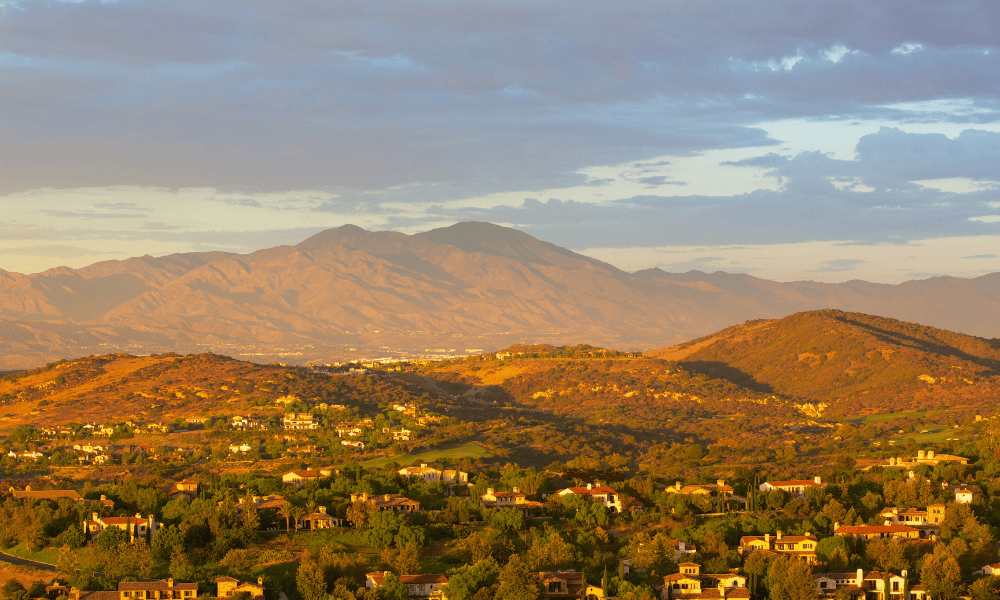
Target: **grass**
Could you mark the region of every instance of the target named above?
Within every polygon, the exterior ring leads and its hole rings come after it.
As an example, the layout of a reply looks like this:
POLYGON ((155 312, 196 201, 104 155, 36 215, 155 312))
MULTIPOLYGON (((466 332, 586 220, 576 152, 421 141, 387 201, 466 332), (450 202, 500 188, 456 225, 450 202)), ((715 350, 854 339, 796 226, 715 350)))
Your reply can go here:
POLYGON ((433 448, 421 452, 371 460, 361 463, 364 468, 378 468, 393 462, 407 464, 418 461, 429 463, 442 460, 454 461, 464 458, 482 458, 488 456, 489 452, 487 448, 476 442, 467 442, 457 446, 446 448, 433 448))
POLYGON ((39 551, 31 552, 26 549, 22 542, 12 547, 2 551, 8 554, 20 558, 51 564, 56 564, 59 559, 59 550, 55 548, 45 548, 39 551))

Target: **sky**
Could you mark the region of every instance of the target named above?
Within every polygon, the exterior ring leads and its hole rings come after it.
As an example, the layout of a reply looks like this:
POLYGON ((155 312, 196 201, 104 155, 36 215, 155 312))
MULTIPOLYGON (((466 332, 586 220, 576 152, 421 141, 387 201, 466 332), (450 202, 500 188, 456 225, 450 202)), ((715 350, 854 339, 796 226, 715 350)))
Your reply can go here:
POLYGON ((781 281, 862 279, 890 283, 939 275, 971 277, 1000 270, 1000 3, 972 1, 781 0, 563 1, 387 0, 382 2, 202 0, 0 0, 0 269, 25 273, 147 254, 216 250, 243 252, 298 242, 323 229, 351 223, 369 229, 415 233, 469 219, 506 225, 632 271, 645 268, 739 272, 781 281))

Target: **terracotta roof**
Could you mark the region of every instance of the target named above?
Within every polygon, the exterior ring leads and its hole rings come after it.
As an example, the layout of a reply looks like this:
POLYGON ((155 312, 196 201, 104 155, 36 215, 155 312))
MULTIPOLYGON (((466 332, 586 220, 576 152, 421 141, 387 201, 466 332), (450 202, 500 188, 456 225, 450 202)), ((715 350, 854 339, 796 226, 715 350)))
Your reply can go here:
POLYGON ((377 572, 371 572, 366 574, 366 578, 370 579, 374 582, 376 586, 380 586, 382 583, 385 577, 389 572, 384 572, 381 571, 377 572))
POLYGON ((893 525, 871 525, 849 526, 842 526, 834 532, 838 534, 842 533, 859 535, 887 533, 919 533, 920 529, 900 524, 893 525))
POLYGON ((81 592, 80 597, 81 600, 118 600, 120 596, 119 591, 94 591, 92 592, 81 592))
POLYGON ((104 517, 99 520, 106 525, 125 525, 139 523, 146 523, 146 519, 138 519, 133 516, 131 517, 104 517))
POLYGON ((810 478, 809 480, 798 480, 776 481, 766 482, 773 487, 781 487, 804 486, 815 486, 826 485, 821 483, 819 484, 810 478))
POLYGON ((234 578, 227 576, 223 576, 215 579, 214 581, 218 583, 220 582, 233 583, 238 583, 238 580, 234 578))
POLYGON ((188 590, 197 590, 199 584, 195 583, 181 583, 175 582, 172 587, 168 585, 167 580, 159 580, 157 581, 135 582, 119 582, 119 591, 152 590, 158 590, 162 591, 171 589, 188 590))
POLYGON ((416 575, 404 575, 400 576, 400 581, 404 584, 430 584, 434 583, 447 584, 449 580, 444 574, 418 574, 416 575))

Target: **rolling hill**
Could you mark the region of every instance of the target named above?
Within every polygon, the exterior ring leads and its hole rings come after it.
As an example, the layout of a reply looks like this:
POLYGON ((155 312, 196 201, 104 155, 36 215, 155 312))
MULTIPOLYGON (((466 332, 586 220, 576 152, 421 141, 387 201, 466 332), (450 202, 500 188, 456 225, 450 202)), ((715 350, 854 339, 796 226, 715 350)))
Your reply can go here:
POLYGON ((244 255, 216 252, 179 254, 103 262, 79 269, 59 268, 28 276, 0 271, 0 370, 29 367, 62 358, 109 353, 215 352, 261 362, 331 362, 363 357, 437 357, 470 354, 518 343, 585 344, 642 351, 696 338, 752 318, 779 318, 805 309, 838 308, 910 320, 982 336, 1000 336, 1000 273, 969 280, 941 277, 892 286, 855 281, 840 284, 778 283, 738 274, 689 272, 677 275, 654 269, 631 273, 511 229, 488 224, 467 222, 415 235, 392 232, 370 232, 350 225, 322 232, 295 246, 279 246, 244 255))

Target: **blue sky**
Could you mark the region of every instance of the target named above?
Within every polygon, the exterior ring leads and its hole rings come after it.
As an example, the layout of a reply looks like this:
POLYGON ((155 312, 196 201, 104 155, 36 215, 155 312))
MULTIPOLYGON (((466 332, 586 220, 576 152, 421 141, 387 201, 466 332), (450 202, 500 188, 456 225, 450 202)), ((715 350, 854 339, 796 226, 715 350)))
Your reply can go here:
POLYGON ((0 269, 28 272, 143 254, 216 249, 242 252, 303 239, 319 229, 352 223, 368 228, 416 232, 470 218, 508 225, 631 270, 649 267, 745 272, 774 279, 899 281, 939 274, 970 276, 1000 270, 1000 11, 983 2, 855 1, 546 2, 392 1, 375 3, 158 0, 83 1, 2 0, 0 21, 0 269))

